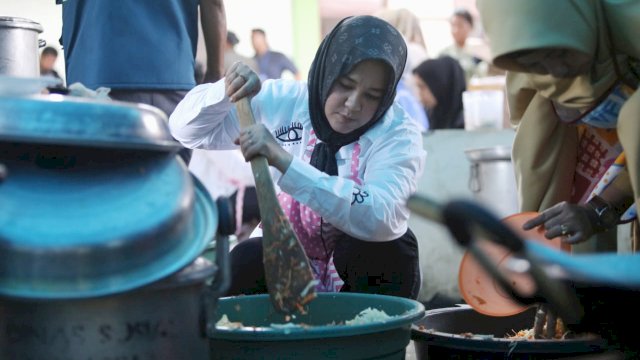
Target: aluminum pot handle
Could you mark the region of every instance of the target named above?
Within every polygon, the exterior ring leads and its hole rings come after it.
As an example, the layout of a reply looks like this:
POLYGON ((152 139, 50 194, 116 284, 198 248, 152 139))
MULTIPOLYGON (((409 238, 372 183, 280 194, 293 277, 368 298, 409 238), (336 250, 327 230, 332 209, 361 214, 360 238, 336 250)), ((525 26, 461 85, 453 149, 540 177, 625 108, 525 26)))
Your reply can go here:
POLYGON ((470 167, 470 175, 468 183, 468 186, 471 191, 475 193, 480 192, 482 188, 480 179, 479 168, 479 163, 473 163, 470 167))
POLYGON ((8 171, 6 166, 5 165, 0 163, 0 183, 4 181, 8 175, 8 171))
POLYGON ((41 48, 45 47, 47 43, 46 40, 42 39, 38 39, 38 44, 40 49, 41 48))
POLYGON ((229 237, 233 235, 236 229, 233 208, 229 199, 225 197, 219 197, 216 201, 218 213, 218 227, 217 231, 218 239, 211 242, 207 250, 211 250, 215 248, 216 254, 216 262, 218 269, 211 284, 205 287, 202 296, 203 312, 203 318, 201 324, 201 335, 204 337, 210 337, 215 328, 217 304, 218 298, 225 295, 230 285, 229 237))
POLYGON ((230 285, 230 269, 229 246, 229 236, 219 236, 215 246, 216 256, 216 261, 218 269, 211 284, 205 287, 202 295, 203 313, 204 315, 201 324, 201 332, 204 337, 211 337, 215 329, 217 304, 218 298, 225 295, 230 285))

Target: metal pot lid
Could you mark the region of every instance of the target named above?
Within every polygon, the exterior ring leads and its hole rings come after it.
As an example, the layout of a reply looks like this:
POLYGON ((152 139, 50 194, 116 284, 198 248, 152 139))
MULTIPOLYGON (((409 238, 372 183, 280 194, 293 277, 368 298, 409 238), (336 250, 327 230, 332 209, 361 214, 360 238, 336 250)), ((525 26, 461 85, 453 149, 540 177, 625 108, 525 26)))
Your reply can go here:
POLYGON ((469 149, 465 150, 465 155, 466 153, 468 159, 473 162, 488 161, 499 161, 504 160, 511 161, 511 146, 495 146, 493 147, 481 148, 473 149, 469 149))
POLYGON ((103 147, 117 149, 135 149, 174 152, 181 148, 180 144, 171 136, 166 115, 161 110, 149 105, 116 101, 81 98, 56 94, 49 95, 15 96, 0 96, 0 141, 94 147, 103 147))
POLYGON ((8 175, 0 185, 0 241, 0 295, 26 298, 51 299, 95 297, 131 290, 166 277, 185 267, 201 254, 215 235, 218 219, 215 204, 201 184, 193 179, 183 162, 176 157, 158 153, 102 150, 77 154, 77 148, 41 147, 34 151, 32 146, 13 144, 0 147, 0 162, 6 166, 8 175))
POLYGON ((62 86, 62 79, 46 76, 31 77, 15 76, 0 74, 0 96, 23 96, 40 94, 48 87, 53 87, 62 86))
POLYGON ((152 291, 170 289, 204 283, 209 279, 212 279, 218 271, 218 266, 204 256, 200 256, 194 261, 186 267, 166 278, 142 288, 139 290, 150 290, 152 291))
POLYGON ((43 32, 43 27, 38 23, 34 21, 25 18, 15 17, 10 17, 0 16, 0 28, 19 28, 37 31, 39 33, 43 32))

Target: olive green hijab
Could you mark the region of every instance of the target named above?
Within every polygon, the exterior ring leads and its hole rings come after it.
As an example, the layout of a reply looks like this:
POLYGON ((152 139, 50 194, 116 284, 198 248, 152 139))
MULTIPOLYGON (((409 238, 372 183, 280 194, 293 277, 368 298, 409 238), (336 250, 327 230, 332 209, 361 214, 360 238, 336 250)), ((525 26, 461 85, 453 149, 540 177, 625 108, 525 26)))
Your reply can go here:
MULTIPOLYGON (((640 42, 632 41, 639 32, 640 1, 612 0, 607 1, 589 0, 477 0, 484 28, 489 38, 494 64, 507 70, 508 103, 512 122, 517 128, 512 154, 519 192, 521 210, 526 211, 540 211, 570 198, 577 158, 578 135, 576 126, 561 122, 555 112, 553 102, 575 109, 584 109, 593 105, 618 80, 618 74, 628 74, 627 58, 640 56, 640 42), (548 53, 561 51, 575 63, 584 62, 581 75, 560 78, 541 74, 534 64, 522 64, 522 55, 530 54, 533 49, 548 53)), ((619 115, 617 128, 620 141, 624 149, 636 199, 639 193, 640 125, 640 92, 636 92, 624 105, 619 115)))

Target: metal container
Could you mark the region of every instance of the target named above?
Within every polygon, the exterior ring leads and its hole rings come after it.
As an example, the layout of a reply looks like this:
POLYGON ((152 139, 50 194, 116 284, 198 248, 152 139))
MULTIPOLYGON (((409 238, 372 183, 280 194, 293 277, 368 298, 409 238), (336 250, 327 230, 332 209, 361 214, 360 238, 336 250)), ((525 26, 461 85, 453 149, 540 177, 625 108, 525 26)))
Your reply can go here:
POLYGON ((72 99, 52 95, 44 97, 0 97, 0 314, 0 359, 187 359, 206 360, 210 355, 207 333, 214 326, 213 313, 218 298, 229 285, 228 242, 224 236, 233 233, 233 215, 222 201, 214 201, 201 183, 189 173, 187 167, 177 155, 175 141, 166 137, 169 133, 165 119, 149 108, 119 103, 72 99), (199 259, 215 239, 216 263, 199 259))
POLYGON ((494 317, 480 314, 468 306, 429 310, 422 319, 414 323, 412 327, 412 336, 418 360, 463 359, 476 359, 495 360, 512 359, 545 360, 565 358, 577 359, 578 355, 597 354, 608 350, 608 346, 606 341, 597 337, 581 339, 551 340, 523 340, 515 341, 505 337, 519 330, 529 329, 533 326, 535 307, 517 315, 502 317, 494 317))
MULTIPOLYGON (((44 301, 4 298, 0 297, 0 359, 11 359, 83 360, 90 359, 145 359, 168 360, 181 359, 208 360, 211 356, 206 331, 206 324, 212 324, 212 315, 216 300, 229 284, 225 266, 218 267, 201 256, 188 267, 169 278, 134 291, 111 296, 83 299, 44 301), (215 279, 210 286, 206 284, 215 274, 215 279)), ((218 256, 227 257, 228 244, 225 240, 217 244, 220 249, 218 256)))
POLYGON ((475 199, 490 209, 499 217, 505 217, 513 214, 519 211, 517 192, 514 169, 511 160, 511 147, 507 146, 495 146, 495 147, 464 150, 468 159, 471 163, 470 167, 469 188, 472 192, 475 199))
POLYGON ((42 26, 38 23, 28 19, 13 17, 0 17, 0 74, 23 77, 37 77, 40 75, 39 60, 39 50, 40 45, 38 37, 43 30, 42 26))
POLYGON ((27 97, 0 97, 0 161, 7 173, 0 185, 0 256, 0 295, 36 299, 62 299, 96 297, 133 290, 167 276, 186 266, 199 256, 216 234, 219 212, 204 186, 189 173, 186 166, 175 153, 179 145, 170 136, 165 116, 155 108, 116 102, 74 99, 59 95, 27 97))
POLYGON ((182 146, 171 136, 166 115, 158 109, 149 105, 107 100, 100 100, 52 94, 51 95, 15 96, 0 96, 0 141, 7 141, 34 144, 43 144, 120 149, 130 149, 169 152, 177 152, 182 146))
POLYGON ((155 152, 145 153, 101 149, 78 152, 77 148, 0 143, 0 161, 6 168, 8 173, 0 187, 0 256, 3 260, 0 266, 0 295, 42 299, 57 299, 101 296, 131 290, 168 276, 192 262, 215 236, 218 223, 217 209, 204 187, 191 176, 182 162, 177 157, 155 152))

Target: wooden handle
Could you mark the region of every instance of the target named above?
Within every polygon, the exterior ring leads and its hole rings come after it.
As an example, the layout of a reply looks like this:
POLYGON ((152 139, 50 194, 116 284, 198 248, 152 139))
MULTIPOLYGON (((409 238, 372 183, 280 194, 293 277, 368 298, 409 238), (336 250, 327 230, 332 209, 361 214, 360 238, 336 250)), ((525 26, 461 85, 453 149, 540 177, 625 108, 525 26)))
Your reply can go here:
MULTIPOLYGON (((316 297, 315 282, 309 261, 303 248, 297 238, 289 221, 282 209, 277 198, 270 173, 267 159, 262 156, 257 156, 250 160, 254 176, 263 233, 263 259, 266 281, 272 303, 275 309, 286 314, 290 314, 297 311, 304 312, 304 305, 316 297)), ((256 123, 251 108, 249 99, 243 98, 236 103, 237 110, 241 128, 245 128, 256 123)))
MULTIPOLYGON (((255 180, 256 189, 259 196, 259 206, 261 215, 269 215, 267 209, 278 210, 284 215, 277 199, 271 176, 267 159, 263 156, 256 156, 250 161, 255 180)), ((256 124, 256 122, 251 107, 249 98, 243 98, 236 102, 236 107, 241 128, 245 128, 256 124)))
POLYGON ((410 210, 423 217, 438 223, 443 223, 442 214, 442 206, 438 203, 429 198, 419 195, 415 194, 410 196, 407 202, 407 206, 410 210))

